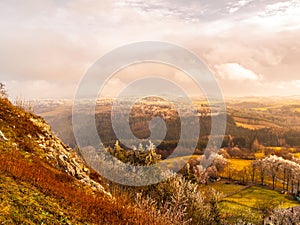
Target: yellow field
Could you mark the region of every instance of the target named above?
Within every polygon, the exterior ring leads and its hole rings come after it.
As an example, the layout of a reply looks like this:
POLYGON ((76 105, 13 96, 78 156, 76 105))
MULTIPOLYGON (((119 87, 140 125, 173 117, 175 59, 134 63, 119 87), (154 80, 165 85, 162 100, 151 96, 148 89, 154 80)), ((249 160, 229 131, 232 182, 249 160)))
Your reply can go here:
POLYGON ((252 108, 252 110, 261 111, 265 111, 269 108, 252 108))
POLYGON ((244 168, 249 166, 253 161, 253 160, 237 159, 228 159, 229 162, 231 167, 239 171, 243 170, 244 168))
POLYGON ((282 147, 265 147, 265 149, 271 150, 280 151, 282 150, 282 147))
POLYGON ((265 121, 261 119, 258 122, 256 118, 250 118, 252 117, 247 118, 235 116, 233 117, 236 124, 238 126, 254 130, 255 129, 260 129, 268 127, 278 127, 278 125, 274 123, 269 121, 265 121))
POLYGON ((278 147, 266 147, 263 149, 272 150, 279 151, 283 150, 287 150, 292 153, 293 152, 295 152, 296 148, 291 147, 293 148, 278 147))
POLYGON ((256 125, 243 123, 237 122, 235 122, 237 126, 253 130, 257 129, 261 129, 266 127, 267 126, 261 125, 256 125))
POLYGON ((300 153, 295 153, 292 155, 296 158, 300 158, 300 153))
POLYGON ((300 108, 295 108, 295 112, 300 112, 300 108))
POLYGON ((264 152, 258 152, 254 154, 257 159, 261 159, 264 158, 264 152))

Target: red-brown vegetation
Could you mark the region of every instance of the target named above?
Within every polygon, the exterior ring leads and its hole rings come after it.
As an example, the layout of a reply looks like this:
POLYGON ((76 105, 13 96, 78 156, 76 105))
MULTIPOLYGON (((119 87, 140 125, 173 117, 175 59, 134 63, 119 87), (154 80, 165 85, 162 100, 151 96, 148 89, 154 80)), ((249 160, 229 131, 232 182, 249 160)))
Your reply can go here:
POLYGON ((24 157, 23 154, 16 150, 11 150, 4 152, 0 152, 0 172, 11 176, 15 179, 31 183, 45 194, 60 200, 62 204, 71 206, 74 210, 72 216, 79 218, 84 222, 99 224, 163 224, 159 218, 151 217, 151 213, 146 213, 134 207, 125 196, 115 196, 115 198, 111 198, 105 195, 89 190, 77 182, 71 177, 63 172, 53 168, 52 166, 42 161, 37 157, 33 157, 29 160, 24 157))

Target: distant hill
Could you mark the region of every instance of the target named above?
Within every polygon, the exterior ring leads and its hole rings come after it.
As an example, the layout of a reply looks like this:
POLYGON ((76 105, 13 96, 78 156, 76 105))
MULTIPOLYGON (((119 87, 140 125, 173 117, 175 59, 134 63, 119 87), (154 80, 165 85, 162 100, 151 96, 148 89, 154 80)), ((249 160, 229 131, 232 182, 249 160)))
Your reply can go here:
MULTIPOLYGON (((244 148, 251 148, 252 142, 257 138, 260 144, 267 146, 300 146, 300 132, 299 128, 300 114, 299 101, 295 99, 281 99, 271 98, 268 103, 266 98, 247 98, 243 99, 235 99, 227 102, 227 109, 226 136, 233 136, 236 140, 236 144, 244 148)), ((72 101, 54 101, 38 102, 35 106, 35 112, 45 118, 51 125, 56 134, 66 143, 74 148, 76 144, 72 128, 72 101)), ((111 109, 111 100, 98 102, 96 119, 99 134, 103 142, 107 145, 113 146, 117 139, 110 122, 111 118, 110 107, 111 109)), ((161 110, 164 114, 163 115, 167 122, 168 132, 164 142, 158 146, 159 154, 166 154, 165 149, 169 152, 176 147, 178 138, 180 135, 180 121, 177 114, 173 114, 172 110, 168 111, 166 107, 161 110)), ((149 136, 149 120, 159 111, 155 111, 151 116, 151 106, 149 106, 147 112, 144 107, 135 106, 130 121, 132 130, 137 137, 142 138, 149 136)), ((198 108, 200 112, 200 139, 198 143, 199 154, 205 148, 210 130, 210 126, 211 116, 209 116, 209 107, 203 102, 196 102, 198 108)), ((84 134, 90 128, 84 122, 80 131, 84 134)), ((224 147, 228 144, 225 138, 224 147)), ((81 114, 84 116, 84 109, 81 114)), ((152 105, 149 102, 145 104, 152 105)))

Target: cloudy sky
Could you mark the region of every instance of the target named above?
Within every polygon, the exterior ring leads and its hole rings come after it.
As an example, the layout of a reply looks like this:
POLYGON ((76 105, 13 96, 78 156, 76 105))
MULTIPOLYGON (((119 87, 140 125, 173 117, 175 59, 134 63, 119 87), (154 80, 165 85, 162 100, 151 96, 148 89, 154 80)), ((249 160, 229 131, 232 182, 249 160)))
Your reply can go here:
MULTIPOLYGON (((214 0, 159 0, 147 1, 133 0, 113 1, 97 0, 93 1, 75 0, 2 0, 0 4, 0 71, 1 81, 5 83, 11 98, 19 97, 30 98, 72 98, 79 82, 91 65, 101 56, 115 48, 129 43, 148 40, 165 41, 187 48, 204 61, 215 76, 225 96, 282 95, 300 95, 300 0, 244 0, 236 1, 214 0)), ((108 82, 110 90, 119 89, 126 84, 126 79, 120 76, 108 82)), ((184 74, 174 72, 174 76, 169 75, 174 82, 182 82, 184 74)), ((139 72, 132 69, 133 76, 138 76, 139 72)))

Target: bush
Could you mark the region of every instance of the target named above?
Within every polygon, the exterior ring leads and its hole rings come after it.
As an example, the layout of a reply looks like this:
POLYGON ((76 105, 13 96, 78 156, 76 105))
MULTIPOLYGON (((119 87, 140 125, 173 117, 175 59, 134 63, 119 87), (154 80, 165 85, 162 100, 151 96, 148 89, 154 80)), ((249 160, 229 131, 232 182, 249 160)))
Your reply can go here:
POLYGON ((7 93, 5 89, 5 85, 2 83, 0 83, 0 99, 7 99, 8 95, 7 97, 7 93))

